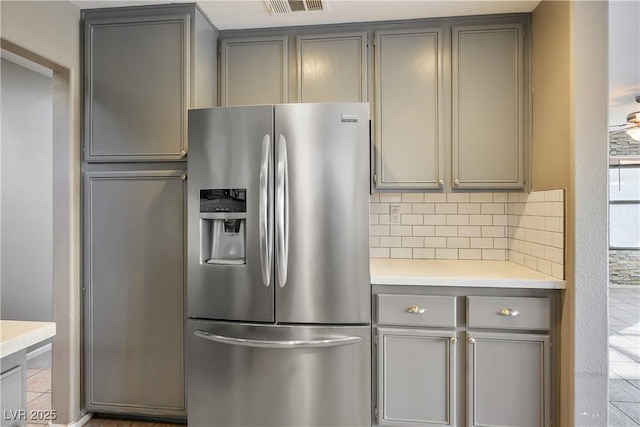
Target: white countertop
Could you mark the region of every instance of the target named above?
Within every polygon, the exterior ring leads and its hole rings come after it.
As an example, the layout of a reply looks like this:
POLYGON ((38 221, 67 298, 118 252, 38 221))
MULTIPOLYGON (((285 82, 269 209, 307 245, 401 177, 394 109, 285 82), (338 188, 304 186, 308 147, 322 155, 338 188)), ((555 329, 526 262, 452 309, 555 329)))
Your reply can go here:
POLYGON ((56 324, 52 322, 18 321, 8 320, 0 320, 0 358, 7 356, 37 343, 45 340, 55 335, 56 331, 56 324))
POLYGON ((537 289, 565 289, 566 282, 514 263, 507 261, 445 260, 393 259, 370 259, 371 284, 375 285, 399 285, 432 286, 481 287, 506 288, 537 289))

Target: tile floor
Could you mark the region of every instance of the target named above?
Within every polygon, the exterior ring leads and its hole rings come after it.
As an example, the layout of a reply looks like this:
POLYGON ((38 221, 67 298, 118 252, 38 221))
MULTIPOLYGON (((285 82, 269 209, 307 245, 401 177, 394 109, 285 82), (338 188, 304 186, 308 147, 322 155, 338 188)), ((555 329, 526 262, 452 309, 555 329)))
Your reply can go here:
MULTIPOLYGON (((610 287, 609 294, 609 427, 640 427, 640 285, 631 287, 610 287)), ((27 404, 28 414, 32 410, 51 410, 51 353, 49 352, 28 361, 27 368, 27 404)), ((84 425, 90 427, 175 427, 171 424, 94 418, 84 425)), ((42 426, 48 423, 40 420, 29 420, 28 427, 42 426)))
MULTIPOLYGON (((32 359, 27 362, 27 413, 29 414, 33 411, 46 411, 51 409, 51 350, 32 359)), ((183 427, 185 426, 163 423, 95 418, 90 420, 83 426, 88 427, 183 427)), ((28 419, 27 427, 41 427, 44 425, 48 425, 48 421, 28 419)), ((51 421, 55 424, 55 420, 51 421)))
POLYGON ((83 427, 186 427, 182 425, 169 424, 153 422, 135 421, 119 420, 105 419, 96 418, 89 420, 83 427))
POLYGON ((32 411, 47 411, 51 410, 51 350, 32 359, 27 362, 27 394, 26 392, 28 422, 26 426, 40 426, 48 424, 48 420, 39 419, 35 420, 31 418, 32 411))
POLYGON ((609 427, 640 427, 640 285, 630 287, 610 287, 609 294, 609 427))

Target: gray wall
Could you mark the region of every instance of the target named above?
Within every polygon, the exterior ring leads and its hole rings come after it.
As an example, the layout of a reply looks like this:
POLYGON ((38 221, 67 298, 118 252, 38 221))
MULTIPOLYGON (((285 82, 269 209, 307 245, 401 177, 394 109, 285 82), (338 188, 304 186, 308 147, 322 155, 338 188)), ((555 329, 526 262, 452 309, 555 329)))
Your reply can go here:
POLYGON ((53 78, 28 69, 2 58, 1 65, 1 113, 2 117, 1 142, 2 146, 1 171, 1 248, 0 252, 1 308, 1 319, 52 321, 52 279, 53 247, 52 172, 53 102, 53 78))

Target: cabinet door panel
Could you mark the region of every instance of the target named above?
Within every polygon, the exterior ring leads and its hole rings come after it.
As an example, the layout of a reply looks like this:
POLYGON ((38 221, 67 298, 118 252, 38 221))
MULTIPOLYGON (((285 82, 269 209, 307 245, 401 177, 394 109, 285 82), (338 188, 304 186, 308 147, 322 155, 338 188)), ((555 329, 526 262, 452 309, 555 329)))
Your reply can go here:
POLYGON ((85 157, 87 161, 159 161, 182 159, 186 150, 186 116, 188 107, 189 51, 189 15, 163 15, 155 17, 108 19, 86 19, 85 25, 85 157))
POLYGON ((467 339, 467 398, 468 406, 467 417, 469 426, 518 426, 537 427, 550 425, 550 339, 548 335, 536 335, 505 333, 468 332, 467 339))
POLYGON ((449 331, 416 330, 389 328, 378 328, 378 391, 379 425, 413 425, 430 426, 455 425, 455 407, 454 402, 456 390, 455 345, 455 332, 449 331))
POLYGON ((522 25, 457 26, 453 28, 452 53, 453 126, 452 167, 455 188, 522 188, 524 184, 524 99, 523 30, 522 25))
POLYGON ((221 41, 221 106, 276 104, 288 102, 288 73, 287 69, 288 57, 287 37, 270 38, 232 39, 221 41))
POLYGON ((2 358, 0 362, 0 409, 2 412, 2 420, 0 424, 3 427, 15 427, 27 425, 26 408, 26 350, 23 349, 2 358))
POLYGON ((148 171, 144 172, 88 172, 85 179, 85 336, 87 409, 165 415, 184 415, 185 406, 183 373, 184 279, 184 182, 181 178, 182 171, 148 171))
POLYGON ((298 53, 298 101, 303 103, 314 102, 367 102, 367 58, 366 54, 367 40, 366 33, 353 33, 351 34, 341 34, 306 36, 300 36, 297 43, 298 53))
POLYGON ((442 188, 444 176, 444 133, 442 67, 442 29, 421 32, 380 31, 376 33, 375 51, 376 55, 376 189, 427 189, 442 188))

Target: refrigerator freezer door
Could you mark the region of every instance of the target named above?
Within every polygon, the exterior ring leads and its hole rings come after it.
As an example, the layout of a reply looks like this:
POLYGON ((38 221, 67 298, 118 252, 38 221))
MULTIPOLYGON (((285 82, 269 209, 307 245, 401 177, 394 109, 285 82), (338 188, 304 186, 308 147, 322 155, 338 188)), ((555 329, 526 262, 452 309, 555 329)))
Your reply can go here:
POLYGON ((188 422, 190 427, 219 426, 350 426, 371 426, 370 327, 329 327, 252 325, 190 320, 188 331, 188 376, 189 386, 188 403, 189 413, 188 422))
POLYGON ((369 229, 369 123, 368 104, 358 103, 334 104, 291 104, 275 106, 276 212, 276 264, 278 269, 276 292, 276 321, 288 323, 343 324, 370 323, 369 229))
MULTIPOLYGON (((274 322, 274 295, 272 259, 273 211, 273 106, 252 106, 193 110, 189 111, 188 208, 188 316, 198 318, 266 322, 274 322), (239 231, 244 231, 244 259, 234 263, 213 261, 207 262, 207 256, 201 255, 212 247, 208 240, 215 241, 209 235, 217 229, 207 222, 215 222, 217 216, 236 216, 247 223, 239 231), (246 190, 246 216, 242 213, 209 212, 201 213, 200 190, 221 190, 223 189, 246 190)), ((223 212, 225 207, 216 205, 212 209, 220 208, 223 212)))

